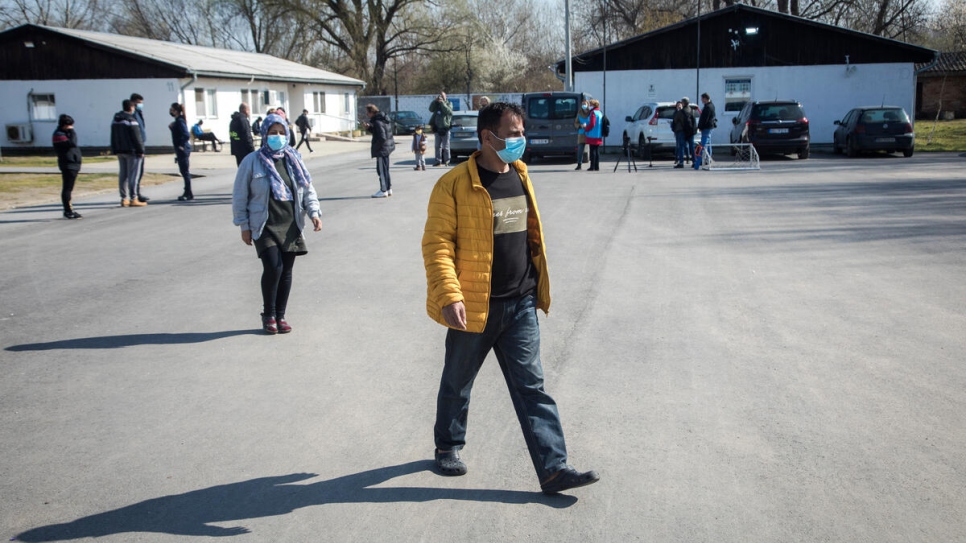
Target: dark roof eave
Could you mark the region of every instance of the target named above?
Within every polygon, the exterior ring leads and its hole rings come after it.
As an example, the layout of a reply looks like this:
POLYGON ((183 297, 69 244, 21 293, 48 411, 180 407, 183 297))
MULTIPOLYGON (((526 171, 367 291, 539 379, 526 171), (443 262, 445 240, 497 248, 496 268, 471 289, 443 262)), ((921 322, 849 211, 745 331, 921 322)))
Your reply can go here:
MULTIPOLYGON (((792 20, 803 24, 841 33, 857 34, 870 39, 920 51, 924 54, 934 55, 936 51, 897 40, 883 37, 800 17, 746 5, 741 3, 737 3, 694 18, 689 18, 667 26, 602 47, 574 55, 573 59, 591 57, 600 54, 605 48, 611 50, 657 36, 710 18, 716 17, 729 11, 738 12, 742 10, 774 17, 792 20)), ((561 59, 556 62, 558 71, 567 59, 561 59)))

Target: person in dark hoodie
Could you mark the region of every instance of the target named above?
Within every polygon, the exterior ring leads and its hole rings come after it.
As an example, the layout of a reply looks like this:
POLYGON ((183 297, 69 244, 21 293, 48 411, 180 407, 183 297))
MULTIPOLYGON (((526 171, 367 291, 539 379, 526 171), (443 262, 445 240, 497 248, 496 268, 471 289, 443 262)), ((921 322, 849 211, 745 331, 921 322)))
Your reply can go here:
POLYGON ((302 143, 306 143, 307 148, 310 152, 314 152, 310 146, 309 137, 311 126, 311 124, 308 118, 308 111, 306 108, 296 120, 295 124, 299 131, 300 137, 300 141, 296 147, 296 151, 301 147, 302 143))
POLYGON ((119 189, 122 207, 140 207, 148 205, 137 197, 141 163, 144 157, 144 149, 139 125, 134 115, 135 106, 131 100, 125 98, 122 102, 122 110, 115 114, 111 127, 111 151, 118 157, 119 167, 119 189))
POLYGON ((73 128, 74 119, 68 115, 63 114, 59 116, 58 125, 52 136, 52 142, 58 157, 58 166, 62 175, 62 190, 61 197, 64 210, 64 217, 68 219, 81 219, 81 215, 73 210, 71 203, 71 196, 73 188, 81 167, 82 157, 77 141, 77 135, 73 128))
POLYGON ((249 154, 254 151, 254 144, 252 130, 252 126, 250 123, 250 110, 248 104, 241 103, 238 111, 232 114, 229 130, 229 134, 231 145, 231 153, 236 159, 236 165, 240 165, 241 161, 249 154))
POLYGON ((178 201, 186 201, 193 200, 193 195, 191 185, 191 176, 189 172, 190 161, 189 160, 191 151, 190 136, 187 125, 183 106, 176 102, 171 104, 169 113, 175 120, 169 126, 176 155, 176 161, 179 165, 179 169, 184 181, 184 191, 182 195, 178 197, 178 201))
MULTIPOLYGON (((135 107, 134 115, 138 122, 142 139, 142 144, 146 147, 146 131, 143 110, 143 96, 137 93, 132 93, 130 99, 135 107)), ((137 196, 140 201, 147 202, 151 199, 141 193, 141 182, 143 178, 144 170, 144 161, 142 161, 138 178, 138 192, 137 196)))
POLYGON ((371 151, 371 156, 377 159, 377 168, 380 184, 380 190, 371 196, 374 198, 384 198, 392 195, 389 157, 395 148, 395 144, 392 133, 391 124, 385 114, 379 111, 378 107, 373 104, 366 104, 366 113, 369 120, 365 124, 368 131, 372 134, 371 151))

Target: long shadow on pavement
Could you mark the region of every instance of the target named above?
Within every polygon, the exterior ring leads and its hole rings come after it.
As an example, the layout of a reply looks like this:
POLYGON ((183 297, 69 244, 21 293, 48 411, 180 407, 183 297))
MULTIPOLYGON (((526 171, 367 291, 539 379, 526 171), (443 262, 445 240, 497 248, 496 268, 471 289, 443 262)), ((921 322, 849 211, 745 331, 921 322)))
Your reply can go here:
POLYGON ((248 329, 217 332, 195 333, 158 333, 106 336, 61 340, 49 342, 8 346, 5 350, 14 352, 29 351, 41 351, 63 349, 109 349, 143 345, 165 345, 201 343, 234 336, 262 334, 261 329, 248 329))
POLYGON ((152 499, 118 509, 81 518, 71 522, 34 528, 16 536, 16 541, 37 542, 102 537, 115 534, 141 532, 210 537, 242 535, 251 531, 243 526, 221 527, 210 524, 288 514, 299 508, 329 504, 414 502, 418 503, 439 500, 453 500, 515 504, 534 503, 556 508, 568 508, 578 501, 575 497, 562 495, 548 496, 534 492, 475 489, 457 489, 406 487, 371 488, 391 479, 433 469, 433 461, 423 460, 363 472, 305 485, 288 484, 313 478, 315 474, 303 473, 261 478, 152 499))

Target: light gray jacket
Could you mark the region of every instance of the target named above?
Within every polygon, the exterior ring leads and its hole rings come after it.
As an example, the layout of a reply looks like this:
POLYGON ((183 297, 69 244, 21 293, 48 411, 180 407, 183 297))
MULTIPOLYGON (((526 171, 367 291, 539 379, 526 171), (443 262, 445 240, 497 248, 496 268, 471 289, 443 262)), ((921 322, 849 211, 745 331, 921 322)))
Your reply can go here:
MULTIPOLYGON (((258 157, 259 152, 255 151, 247 155, 239 165, 234 185, 232 201, 233 223, 243 230, 252 230, 252 239, 259 239, 268 218, 269 197, 271 199, 271 183, 267 167, 258 157)), ((295 183, 296 194, 294 198, 296 222, 301 232, 304 230, 304 216, 306 212, 311 218, 320 217, 320 207, 316 192, 312 184, 304 188, 295 183)), ((294 176, 289 172, 290 178, 294 180, 294 176)))

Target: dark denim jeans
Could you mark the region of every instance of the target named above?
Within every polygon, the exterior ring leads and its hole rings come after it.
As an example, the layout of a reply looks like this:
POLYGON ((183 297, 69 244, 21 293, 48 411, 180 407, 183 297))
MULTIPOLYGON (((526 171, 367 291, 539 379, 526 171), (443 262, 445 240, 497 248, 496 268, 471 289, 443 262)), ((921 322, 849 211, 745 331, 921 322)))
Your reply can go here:
POLYGON ((487 323, 482 333, 473 333, 449 329, 447 334, 445 362, 437 400, 437 416, 434 432, 437 449, 444 450, 460 449, 464 446, 471 389, 484 360, 491 349, 495 352, 506 382, 534 467, 541 482, 567 465, 567 454, 563 432, 555 402, 544 389, 543 373, 539 352, 540 334, 536 311, 536 297, 531 294, 522 297, 503 300, 491 300, 487 323))

